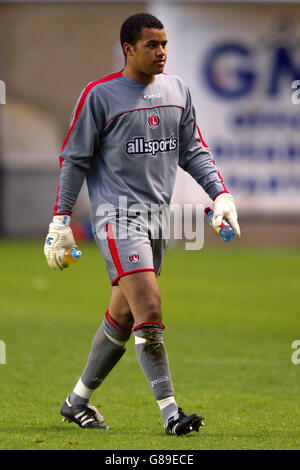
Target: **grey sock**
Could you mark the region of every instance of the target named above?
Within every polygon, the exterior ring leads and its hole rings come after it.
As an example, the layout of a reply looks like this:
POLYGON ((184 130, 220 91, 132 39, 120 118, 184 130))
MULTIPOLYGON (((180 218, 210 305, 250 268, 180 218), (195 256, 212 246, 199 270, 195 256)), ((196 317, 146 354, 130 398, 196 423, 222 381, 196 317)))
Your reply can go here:
POLYGON ((73 391, 70 395, 69 398, 70 403, 75 406, 82 405, 88 405, 90 399, 84 398, 78 395, 73 391))
POLYGON ((169 368, 167 353, 163 341, 163 332, 164 326, 157 323, 142 323, 140 324, 135 324, 133 328, 135 336, 136 352, 140 365, 151 387, 156 400, 160 400, 174 395, 174 391, 169 368))
POLYGON ((178 410, 178 407, 176 403, 171 403, 171 404, 162 409, 161 412, 162 418, 164 422, 165 426, 167 426, 169 418, 170 418, 176 414, 178 410))
POLYGON ((108 311, 107 311, 104 319, 93 340, 89 357, 85 368, 81 376, 81 379, 85 386, 93 390, 99 386, 108 374, 121 358, 125 352, 126 349, 125 344, 128 340, 131 334, 131 329, 129 326, 125 328, 114 321, 110 316, 108 311))

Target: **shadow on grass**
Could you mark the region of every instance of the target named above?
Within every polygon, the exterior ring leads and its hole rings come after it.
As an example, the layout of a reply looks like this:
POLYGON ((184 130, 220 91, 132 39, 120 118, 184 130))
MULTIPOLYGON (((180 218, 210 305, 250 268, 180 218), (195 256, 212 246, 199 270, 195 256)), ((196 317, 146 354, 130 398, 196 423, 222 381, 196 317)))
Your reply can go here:
MULTIPOLYGON (((74 433, 78 434, 79 428, 74 426, 55 426, 47 426, 35 425, 37 426, 31 425, 33 426, 24 426, 19 427, 15 426, 7 427, 0 427, 0 433, 12 433, 23 434, 36 433, 34 434, 41 433, 50 434, 54 432, 67 433, 74 433)), ((81 431, 90 433, 97 432, 99 433, 99 430, 95 429, 87 429, 81 431)), ((112 432, 110 430, 105 432, 112 432)), ((102 430, 103 433, 106 430, 102 430)))

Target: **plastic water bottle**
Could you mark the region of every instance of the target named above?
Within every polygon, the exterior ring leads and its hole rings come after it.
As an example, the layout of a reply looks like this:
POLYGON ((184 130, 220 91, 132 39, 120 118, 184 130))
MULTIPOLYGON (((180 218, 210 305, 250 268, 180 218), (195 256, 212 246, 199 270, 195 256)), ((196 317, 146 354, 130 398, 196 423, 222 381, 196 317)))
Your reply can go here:
POLYGON ((77 262, 81 256, 81 251, 77 249, 72 250, 70 249, 64 251, 64 260, 68 265, 77 262))
MULTIPOLYGON (((236 236, 236 232, 235 231, 226 220, 223 219, 221 224, 221 228, 219 232, 219 234, 223 240, 223 241, 228 242, 230 242, 236 236)), ((207 207, 205 210, 206 217, 208 222, 211 227, 212 225, 213 211, 211 208, 207 207)))

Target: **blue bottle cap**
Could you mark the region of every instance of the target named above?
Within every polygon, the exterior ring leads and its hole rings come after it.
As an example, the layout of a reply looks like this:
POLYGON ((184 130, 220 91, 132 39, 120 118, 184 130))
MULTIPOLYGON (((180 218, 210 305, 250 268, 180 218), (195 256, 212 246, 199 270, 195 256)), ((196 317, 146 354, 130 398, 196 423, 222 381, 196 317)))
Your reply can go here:
POLYGON ((80 258, 82 253, 81 252, 80 250, 76 249, 74 251, 73 249, 72 256, 74 258, 80 258))

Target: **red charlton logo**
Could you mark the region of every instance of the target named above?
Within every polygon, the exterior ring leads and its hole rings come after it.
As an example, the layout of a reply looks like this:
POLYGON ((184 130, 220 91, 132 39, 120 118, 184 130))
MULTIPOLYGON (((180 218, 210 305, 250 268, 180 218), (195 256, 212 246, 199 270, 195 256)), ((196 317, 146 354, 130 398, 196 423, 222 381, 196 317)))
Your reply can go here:
POLYGON ((160 120, 159 116, 157 114, 153 114, 148 117, 148 125, 152 128, 157 128, 159 126, 160 120))
POLYGON ((139 261, 139 255, 137 253, 133 253, 129 256, 129 260, 131 263, 135 263, 139 261))

